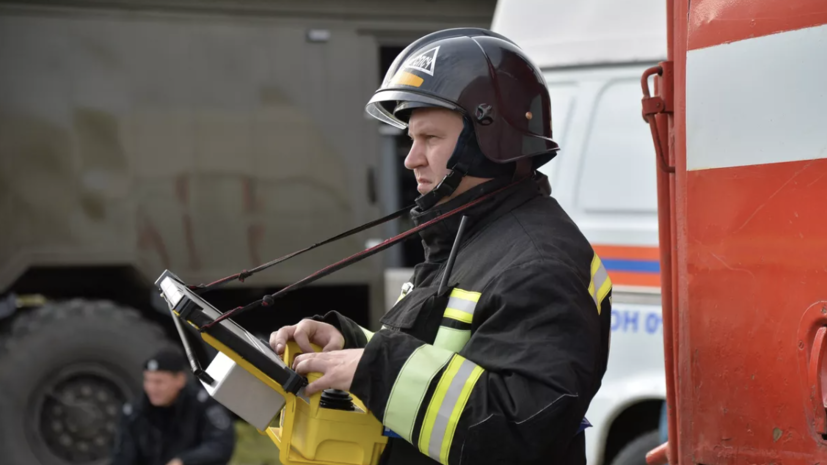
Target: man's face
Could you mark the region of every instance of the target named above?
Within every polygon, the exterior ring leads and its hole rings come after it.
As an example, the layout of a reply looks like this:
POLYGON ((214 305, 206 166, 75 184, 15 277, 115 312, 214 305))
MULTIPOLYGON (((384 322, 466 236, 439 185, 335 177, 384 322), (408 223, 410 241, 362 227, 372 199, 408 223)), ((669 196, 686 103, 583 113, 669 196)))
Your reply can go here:
MULTIPOLYGON (((450 171, 447 167, 447 162, 453 153, 459 136, 463 128, 462 118, 460 114, 450 110, 439 108, 421 108, 413 111, 409 120, 408 133, 413 142, 411 149, 404 162, 405 167, 413 171, 417 181, 417 189, 419 193, 424 195, 434 189, 450 171)), ((468 176, 464 176, 452 195, 441 199, 438 204, 443 203, 459 195, 473 187, 490 179, 468 176)))
POLYGON ((170 406, 176 399, 179 393, 186 383, 186 377, 184 373, 175 373, 164 371, 144 371, 144 378, 143 387, 152 405, 162 407, 170 406))
POLYGON ((433 108, 414 109, 409 121, 408 134, 413 142, 411 149, 404 162, 405 167, 413 171, 417 181, 417 189, 420 194, 426 194, 436 187, 439 183, 450 171, 447 167, 447 162, 453 152, 463 127, 461 116, 457 113, 446 109, 433 108))

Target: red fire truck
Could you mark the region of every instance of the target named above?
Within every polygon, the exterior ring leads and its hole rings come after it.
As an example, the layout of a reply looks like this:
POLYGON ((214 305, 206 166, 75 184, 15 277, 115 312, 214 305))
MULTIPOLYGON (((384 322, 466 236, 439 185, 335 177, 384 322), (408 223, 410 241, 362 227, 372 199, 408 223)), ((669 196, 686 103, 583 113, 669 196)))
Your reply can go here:
POLYGON ((647 455, 649 464, 827 464, 827 190, 827 0, 676 0, 667 2, 668 59, 643 75, 643 115, 650 126, 657 155, 659 228, 669 442, 647 455))

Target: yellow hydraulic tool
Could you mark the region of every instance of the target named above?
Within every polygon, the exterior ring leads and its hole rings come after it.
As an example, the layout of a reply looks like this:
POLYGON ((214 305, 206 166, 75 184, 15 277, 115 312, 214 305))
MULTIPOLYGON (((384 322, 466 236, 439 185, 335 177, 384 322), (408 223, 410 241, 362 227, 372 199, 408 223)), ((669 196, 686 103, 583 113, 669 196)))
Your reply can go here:
POLYGON ((224 319, 204 330, 203 326, 216 321, 222 313, 194 292, 169 271, 165 271, 155 283, 168 305, 194 373, 211 396, 271 439, 280 450, 279 459, 282 464, 376 465, 387 442, 383 426, 367 409, 359 399, 344 391, 329 390, 308 396, 304 392, 305 385, 321 375, 315 372, 304 379, 289 367, 300 350, 294 342, 288 344, 282 359, 268 345, 230 319, 224 319), (207 364, 208 357, 199 339, 219 351, 207 364))

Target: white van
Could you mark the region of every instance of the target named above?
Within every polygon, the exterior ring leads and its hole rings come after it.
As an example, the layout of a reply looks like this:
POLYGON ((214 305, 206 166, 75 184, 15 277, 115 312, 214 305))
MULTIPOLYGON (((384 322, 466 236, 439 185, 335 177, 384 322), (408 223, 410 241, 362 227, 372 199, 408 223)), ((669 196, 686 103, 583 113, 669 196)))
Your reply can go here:
POLYGON ((551 94, 554 137, 562 147, 561 153, 541 170, 550 176, 553 193, 593 245, 608 270, 614 284, 611 353, 603 383, 586 416, 594 426, 586 431, 588 465, 618 465, 645 464, 645 453, 661 443, 658 430, 665 389, 659 270, 656 175, 656 157, 649 127, 641 118, 641 75, 645 69, 666 59, 666 14, 664 1, 638 0, 498 0, 491 28, 515 41, 543 71, 551 94))

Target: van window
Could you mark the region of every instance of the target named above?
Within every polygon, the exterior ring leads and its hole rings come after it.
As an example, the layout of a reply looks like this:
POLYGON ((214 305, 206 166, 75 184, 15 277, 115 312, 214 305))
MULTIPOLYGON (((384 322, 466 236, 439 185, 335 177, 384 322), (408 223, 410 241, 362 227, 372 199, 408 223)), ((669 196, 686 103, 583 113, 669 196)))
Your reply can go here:
POLYGON ((597 97, 583 153, 577 201, 579 208, 589 213, 657 213, 656 164, 654 148, 649 127, 641 118, 641 91, 639 81, 635 79, 616 79, 608 82, 597 97))
POLYGON ((562 142, 566 135, 567 124, 570 119, 570 111, 573 105, 577 86, 572 83, 549 83, 548 88, 552 104, 552 126, 553 138, 562 146, 562 142))
MULTIPOLYGON (((573 107, 578 86, 573 83, 548 83, 547 87, 549 91, 551 102, 552 126, 552 131, 553 139, 562 147, 566 147, 565 141, 573 107)), ((539 171, 547 175, 551 181, 553 186, 559 181, 554 177, 555 160, 539 168, 539 171)))

